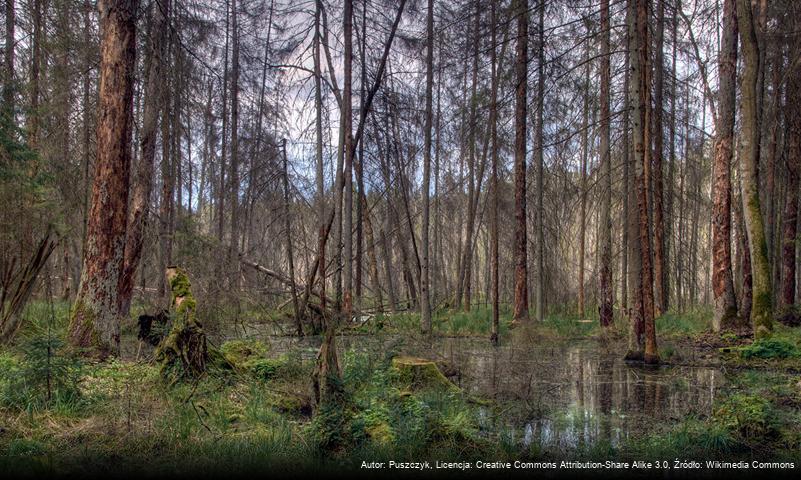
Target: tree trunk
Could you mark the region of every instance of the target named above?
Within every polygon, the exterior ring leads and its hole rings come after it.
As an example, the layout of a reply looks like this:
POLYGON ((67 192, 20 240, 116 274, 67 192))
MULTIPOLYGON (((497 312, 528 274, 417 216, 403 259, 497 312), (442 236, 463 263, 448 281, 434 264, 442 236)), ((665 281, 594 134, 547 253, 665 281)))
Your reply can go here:
POLYGON ((301 320, 301 315, 295 283, 295 271, 293 249, 292 238, 290 204, 290 192, 288 174, 288 162, 286 150, 286 140, 284 139, 282 143, 283 173, 285 232, 287 244, 287 252, 289 271, 289 276, 292 281, 292 285, 290 286, 294 317, 296 324, 296 331, 298 336, 302 336, 303 332, 301 320))
MULTIPOLYGON (((788 124, 787 135, 788 148, 786 158, 787 178, 786 176, 787 192, 785 199, 783 235, 782 244, 782 302, 784 307, 790 307, 795 303, 796 275, 796 255, 799 191, 799 175, 801 175, 801 105, 798 100, 801 96, 801 69, 796 65, 788 80, 788 103, 789 111, 786 120, 788 124)), ((800 42, 796 40, 795 45, 799 46, 800 42)), ((796 21, 796 26, 801 22, 796 21)))
POLYGON ((543 132, 544 126, 545 64, 545 48, 544 21, 546 2, 540 2, 539 11, 538 34, 538 40, 537 44, 538 56, 537 104, 535 134, 536 155, 535 155, 537 182, 536 226, 537 230, 536 253, 536 266, 537 274, 535 296, 536 317, 538 322, 543 322, 545 315, 544 293, 545 285, 545 271, 544 261, 545 255, 543 198, 544 192, 544 137, 543 132))
POLYGON ((229 284, 231 288, 238 289, 239 281, 239 262, 235 262, 235 255, 238 249, 239 241, 239 194, 240 188, 239 165, 239 115, 240 39, 238 20, 237 4, 236 0, 232 0, 231 4, 232 32, 232 66, 230 87, 231 91, 231 150, 230 154, 231 162, 230 166, 229 185, 231 220, 231 235, 228 254, 230 271, 229 284))
POLYGON ((431 154, 432 141, 433 105, 433 47, 434 43, 433 10, 433 0, 428 0, 427 31, 426 74, 426 84, 424 140, 423 181, 422 188, 423 200, 423 213, 421 243, 422 249, 421 270, 419 282, 420 288, 421 322, 421 329, 424 334, 431 334, 431 310, 429 292, 429 214, 430 210, 429 201, 431 154))
POLYGON ((166 15, 170 8, 170 0, 153 1, 151 16, 151 28, 148 36, 149 42, 146 62, 147 66, 145 84, 143 123, 140 140, 141 155, 136 170, 129 208, 124 267, 120 282, 120 312, 124 317, 129 314, 136 273, 141 258, 145 232, 149 213, 159 113, 163 100, 162 82, 163 64, 168 28, 166 15))
POLYGON ((491 37, 491 77, 492 83, 491 88, 490 113, 491 149, 491 192, 492 198, 490 236, 490 256, 492 312, 490 341, 496 346, 499 342, 499 254, 498 221, 499 208, 498 193, 498 149, 497 126, 497 102, 498 80, 496 76, 497 64, 497 32, 496 5, 493 1, 490 8, 491 17, 490 19, 491 37))
POLYGON ((527 260, 526 190, 526 131, 528 48, 528 0, 515 0, 513 10, 517 18, 516 60, 515 73, 516 82, 515 99, 515 149, 514 158, 515 194, 515 242, 514 246, 515 266, 515 287, 513 320, 518 321, 528 321, 527 260))
POLYGON ((626 8, 626 23, 625 46, 623 98, 623 111, 621 139, 622 175, 621 201, 622 205, 622 222, 623 226, 621 234, 622 239, 621 254, 621 304, 625 317, 630 320, 631 314, 629 290, 632 284, 628 281, 631 275, 630 259, 632 254, 632 226, 630 207, 630 201, 632 194, 632 188, 630 180, 631 151, 630 142, 630 84, 631 76, 629 46, 631 41, 628 16, 630 8, 626 8))
POLYGON ((717 117, 714 166, 712 227, 713 243, 713 290, 714 300, 713 331, 719 331, 723 328, 731 327, 736 319, 737 311, 731 264, 731 165, 735 116, 737 45, 737 23, 734 0, 725 0, 723 15, 724 28, 721 51, 719 57, 719 112, 717 117))
MULTIPOLYGON (((223 75, 221 88, 222 92, 222 125, 221 154, 219 170, 219 176, 217 202, 217 239, 221 247, 224 242, 226 181, 226 177, 228 138, 228 95, 229 67, 228 63, 230 36, 230 2, 226 0, 226 15, 225 38, 223 66, 223 75)), ((218 259, 217 265, 218 273, 221 266, 219 263, 221 259, 218 259)))
POLYGON ((365 194, 362 190, 360 194, 361 211, 364 216, 364 224, 368 259, 372 281, 373 294, 375 295, 375 304, 378 311, 383 311, 383 299, 376 252, 376 241, 374 237, 374 232, 365 194))
POLYGON ((16 42, 15 31, 15 0, 6 0, 5 5, 5 35, 4 62, 3 97, 3 114, 7 117, 7 121, 14 122, 16 85, 14 64, 15 60, 15 46, 16 42))
POLYGON ((353 209, 352 162, 353 148, 352 123, 352 0, 344 0, 343 22, 344 40, 343 67, 344 72, 343 99, 343 123, 342 127, 344 140, 344 168, 343 172, 345 184, 344 195, 343 230, 344 246, 343 312, 348 318, 352 313, 353 261, 352 215, 353 209))
POLYGON ((750 0, 737 0, 737 15, 743 53, 742 91, 741 96, 742 109, 741 132, 739 148, 744 216, 750 252, 753 282, 751 320, 756 338, 768 336, 772 330, 772 318, 773 314, 771 277, 767 253, 767 246, 759 194, 758 166, 759 160, 759 113, 757 107, 757 89, 760 53, 755 31, 750 0))
MULTIPOLYGON (((41 114, 39 110, 40 84, 40 72, 42 64, 41 51, 42 39, 42 0, 33 0, 33 25, 32 50, 30 81, 30 110, 28 126, 28 142, 30 147, 37 148, 38 144, 39 130, 39 121, 41 114)), ((66 131, 68 124, 62 126, 66 131)))
POLYGON ((664 44, 665 0, 657 0, 657 20, 654 43, 654 103, 652 129, 653 127, 653 146, 652 173, 653 193, 651 197, 653 201, 653 267, 655 315, 659 316, 667 310, 669 290, 665 280, 665 273, 667 269, 664 253, 665 247, 665 218, 663 204, 664 191, 663 176, 663 120, 664 62, 663 48, 664 44))
POLYGON ((86 250, 79 289, 73 309, 68 334, 70 343, 103 357, 118 353, 120 332, 119 285, 123 266, 126 236, 132 119, 133 81, 135 61, 136 14, 139 0, 100 0, 98 5, 101 28, 100 86, 99 90, 97 136, 97 154, 90 212, 88 221, 86 250))
POLYGON ((652 260, 648 195, 648 187, 651 182, 650 159, 651 147, 651 136, 649 131, 650 119, 652 112, 650 95, 649 32, 648 28, 649 8, 649 0, 638 0, 637 7, 638 79, 639 87, 634 97, 635 105, 634 113, 635 151, 636 162, 639 168, 638 181, 639 232, 641 261, 641 275, 638 289, 642 311, 645 341, 645 346, 643 358, 646 363, 659 363, 656 341, 654 318, 655 311, 653 287, 654 277, 651 262, 652 260))
POLYGON ((601 250, 600 261, 598 294, 600 323, 602 327, 612 326, 614 320, 613 301, 612 268, 612 222, 611 215, 612 193, 612 171, 610 141, 610 65, 609 0, 601 0, 600 15, 601 46, 600 85, 600 144, 602 187, 601 196, 600 239, 599 246, 601 250))
MULTIPOLYGON (((317 254, 320 259, 319 266, 319 289, 325 298, 326 280, 326 259, 325 255, 326 245, 326 228, 327 230, 324 179, 323 136, 322 116, 323 118, 322 97, 321 46, 320 17, 321 13, 320 1, 315 1, 315 29, 313 50, 314 58, 315 108, 315 135, 316 177, 318 236, 317 254)), ((326 311, 325 300, 321 300, 321 310, 326 311)))
MULTIPOLYGON (((583 100, 583 111, 582 118, 581 137, 580 194, 579 253, 578 299, 578 315, 583 318, 585 311, 585 292, 584 288, 585 270, 586 231, 587 189, 587 166, 589 154, 588 142, 589 116, 589 107, 590 69, 590 43, 588 40, 585 45, 584 65, 585 69, 583 100)), ((588 39, 590 35, 590 28, 587 24, 586 32, 588 39)))

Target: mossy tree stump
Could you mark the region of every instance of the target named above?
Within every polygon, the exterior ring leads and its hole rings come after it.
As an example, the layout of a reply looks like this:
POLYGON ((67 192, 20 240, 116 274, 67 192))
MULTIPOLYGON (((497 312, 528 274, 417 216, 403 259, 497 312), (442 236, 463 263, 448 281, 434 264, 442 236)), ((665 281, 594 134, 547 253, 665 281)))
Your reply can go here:
POLYGON ((410 356, 399 356, 392 359, 392 365, 398 372, 400 376, 400 381, 403 386, 415 390, 459 391, 459 388, 444 376, 434 361, 410 356))
POLYGON ((195 316, 196 302, 191 292, 191 286, 187 274, 182 270, 176 267, 167 267, 166 276, 171 289, 171 309, 172 324, 170 332, 159 344, 156 351, 156 359, 161 365, 161 376, 172 384, 184 378, 196 378, 205 372, 208 355, 205 332, 195 316))

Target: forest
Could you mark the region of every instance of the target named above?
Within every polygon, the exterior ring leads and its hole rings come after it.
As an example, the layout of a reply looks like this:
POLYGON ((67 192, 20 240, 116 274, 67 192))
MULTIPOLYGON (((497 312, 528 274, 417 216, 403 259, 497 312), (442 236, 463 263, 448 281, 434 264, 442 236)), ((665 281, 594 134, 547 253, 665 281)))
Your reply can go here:
POLYGON ((0 471, 14 476, 228 476, 258 473, 516 473, 534 475, 684 476, 689 468, 713 476, 743 475, 754 469, 781 476, 801 467, 801 257, 801 1, 781 0, 4 0, 0 100, 0 471))

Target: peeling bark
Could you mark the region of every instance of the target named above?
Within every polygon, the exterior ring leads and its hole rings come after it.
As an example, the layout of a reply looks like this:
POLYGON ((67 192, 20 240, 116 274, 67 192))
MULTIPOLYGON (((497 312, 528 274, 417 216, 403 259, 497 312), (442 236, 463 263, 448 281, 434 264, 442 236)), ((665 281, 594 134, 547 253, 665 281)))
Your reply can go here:
POLYGON ((131 153, 133 82, 135 58, 136 13, 139 0, 100 0, 98 4, 101 27, 101 54, 97 133, 97 153, 90 211, 88 217, 86 246, 80 284, 67 336, 72 346, 86 348, 91 353, 104 357, 119 352, 120 318, 118 294, 124 259, 128 205, 128 194, 131 153))

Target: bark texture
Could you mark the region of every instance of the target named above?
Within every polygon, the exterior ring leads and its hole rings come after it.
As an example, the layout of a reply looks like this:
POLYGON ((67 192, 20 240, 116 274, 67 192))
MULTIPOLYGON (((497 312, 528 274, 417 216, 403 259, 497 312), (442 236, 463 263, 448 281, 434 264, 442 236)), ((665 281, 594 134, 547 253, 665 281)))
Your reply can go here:
POLYGON ((612 193, 612 171, 610 145, 610 65, 609 53, 610 49, 609 28, 609 0, 602 0, 600 14, 601 47, 600 84, 600 143, 602 186, 601 198, 600 239, 600 265, 598 289, 600 322, 601 326, 606 327, 612 325, 614 316, 613 307, 612 260, 612 222, 611 215, 612 193))
MULTIPOLYGON (((787 93, 790 100, 788 104, 789 110, 786 120, 788 125, 787 133, 788 149, 786 157, 786 164, 787 172, 786 185, 787 191, 784 209, 782 249, 782 285, 781 298, 784 306, 792 306, 795 302, 796 278, 796 258, 798 219, 799 185, 799 175, 801 175, 801 102, 801 67, 796 65, 789 75, 787 93)), ((796 40, 795 45, 801 47, 801 41, 796 40)), ((797 20, 796 25, 800 24, 797 20)))
POLYGON ((714 301, 713 330, 717 331, 732 326, 736 319, 737 309, 733 280, 731 252, 731 166, 735 117, 737 46, 737 24, 734 0, 725 0, 723 14, 724 29, 719 60, 719 99, 715 141, 712 220, 713 276, 712 280, 714 301))
POLYGON ((119 291, 126 239, 132 120, 133 79, 135 59, 136 12, 139 0, 99 0, 98 5, 101 28, 101 53, 97 129, 97 154, 87 230, 86 247, 79 289, 72 312, 68 335, 71 344, 103 357, 118 353, 120 332, 119 291))
POLYGON ((741 135, 739 146, 739 157, 741 169, 742 195, 745 225, 750 249, 750 260, 753 286, 752 295, 751 321, 757 338, 769 335, 772 329, 773 304, 771 278, 763 216, 760 203, 758 169, 759 165, 759 135, 760 135, 757 87, 760 64, 759 46, 757 42, 751 4, 750 0, 737 0, 737 15, 743 53, 743 65, 741 102, 742 106, 741 135))
POLYGON ((526 121, 527 99, 528 23, 528 0, 516 0, 514 11, 517 18, 516 60, 515 71, 515 155, 514 166, 515 188, 515 239, 514 247, 515 271, 514 320, 521 321, 528 319, 527 251, 526 201, 526 121))

